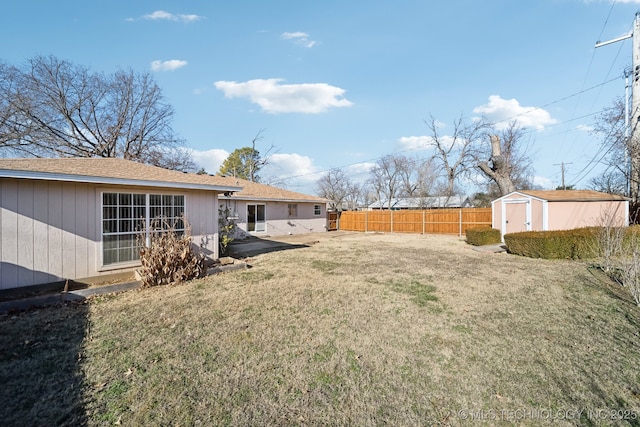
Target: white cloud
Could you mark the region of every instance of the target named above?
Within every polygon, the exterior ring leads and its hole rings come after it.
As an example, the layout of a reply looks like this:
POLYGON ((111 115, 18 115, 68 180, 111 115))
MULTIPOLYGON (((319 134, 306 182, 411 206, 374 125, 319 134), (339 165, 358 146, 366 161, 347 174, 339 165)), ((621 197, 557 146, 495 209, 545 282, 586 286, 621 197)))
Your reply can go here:
POLYGON ((155 60, 151 62, 151 69, 154 71, 173 71, 177 69, 181 68, 187 65, 187 61, 181 60, 169 60, 165 61, 155 60))
POLYGON ((199 168, 204 168, 207 173, 211 174, 215 174, 219 171, 220 167, 224 161, 229 155, 230 153, 222 149, 213 149, 204 151, 194 150, 190 150, 194 161, 199 168))
POLYGON ((309 48, 313 47, 316 43, 316 41, 310 40, 308 34, 303 32, 285 32, 281 34, 281 38, 285 40, 291 40, 295 42, 295 43, 304 47, 309 48))
MULTIPOLYGON (((197 21, 202 19, 203 17, 198 15, 192 14, 173 14, 162 10, 158 10, 149 14, 141 16, 143 20, 152 20, 156 21, 161 20, 176 21, 185 23, 189 23, 197 21)), ((133 21, 133 18, 128 18, 127 21, 133 21)))
POLYGON ((411 136, 409 137, 403 137, 399 138, 398 143, 402 150, 411 150, 424 149, 428 148, 432 146, 432 138, 428 136, 411 136))
POLYGON ((287 188, 291 190, 308 194, 314 194, 316 181, 322 176, 321 169, 313 164, 313 160, 309 157, 293 153, 288 154, 282 153, 276 153, 269 157, 268 164, 259 172, 263 182, 282 188, 287 188))
POLYGON ((552 118, 549 112, 543 109, 535 107, 522 107, 516 99, 507 100, 502 98, 498 95, 490 95, 487 103, 481 106, 474 108, 473 112, 477 114, 482 114, 495 123, 497 129, 504 129, 515 119, 520 127, 542 130, 547 126, 558 123, 558 120, 552 118))
POLYGON ((307 175, 314 174, 318 171, 317 167, 313 165, 313 161, 310 157, 301 155, 294 153, 290 154, 276 153, 269 157, 269 164, 274 168, 279 170, 279 175, 283 177, 296 177, 296 179, 301 179, 305 180, 307 175))
POLYGON ((576 127, 577 130, 587 133, 591 133, 595 131, 595 129, 593 126, 584 124, 581 124, 576 127))
POLYGON ((248 98, 251 102, 260 106, 265 112, 274 114, 283 113, 304 113, 315 114, 325 112, 332 107, 347 107, 353 104, 343 97, 345 90, 341 88, 322 83, 290 84, 282 84, 283 79, 273 79, 257 79, 239 83, 234 81, 218 81, 214 84, 217 89, 223 91, 226 98, 248 98))
POLYGON ((545 177, 539 176, 534 176, 533 179, 533 183, 535 187, 538 187, 544 189, 553 189, 554 187, 553 181, 545 177))

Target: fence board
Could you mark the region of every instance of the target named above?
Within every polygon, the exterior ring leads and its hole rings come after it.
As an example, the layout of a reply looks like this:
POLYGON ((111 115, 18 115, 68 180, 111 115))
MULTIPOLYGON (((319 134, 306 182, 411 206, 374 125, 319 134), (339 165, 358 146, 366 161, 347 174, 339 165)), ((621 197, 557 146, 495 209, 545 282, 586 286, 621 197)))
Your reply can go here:
POLYGON ((346 231, 375 232, 413 233, 424 234, 450 234, 463 235, 469 227, 492 226, 492 217, 491 208, 464 208, 460 209, 399 210, 395 211, 384 210, 366 211, 349 211, 341 212, 338 229, 346 231))

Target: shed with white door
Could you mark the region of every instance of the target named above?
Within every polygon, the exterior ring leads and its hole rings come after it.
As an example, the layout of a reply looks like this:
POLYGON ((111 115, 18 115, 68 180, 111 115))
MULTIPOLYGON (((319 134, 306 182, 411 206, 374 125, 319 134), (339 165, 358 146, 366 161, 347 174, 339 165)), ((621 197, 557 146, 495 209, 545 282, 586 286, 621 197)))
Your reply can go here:
POLYGON ((602 225, 629 226, 629 199, 623 196, 588 190, 523 190, 510 193, 497 199, 492 202, 492 227, 501 230, 501 235, 526 231, 536 231, 563 230, 602 225))

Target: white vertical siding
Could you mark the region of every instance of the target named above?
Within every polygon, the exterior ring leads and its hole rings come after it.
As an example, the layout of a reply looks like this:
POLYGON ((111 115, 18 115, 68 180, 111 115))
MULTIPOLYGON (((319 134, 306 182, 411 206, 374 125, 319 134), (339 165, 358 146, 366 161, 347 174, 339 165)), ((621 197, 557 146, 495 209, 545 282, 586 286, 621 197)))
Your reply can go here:
POLYGON ((17 226, 18 230, 17 239, 18 263, 19 267, 18 272, 18 284, 23 283, 34 283, 34 205, 33 181, 18 181, 18 188, 17 213, 18 211, 17 226))
MULTIPOLYGON (((63 278, 75 278, 76 266, 76 232, 75 228, 76 224, 76 203, 75 184, 64 185, 62 190, 62 274, 63 278)), ((82 211, 78 214, 84 214, 82 211)))
POLYGON ((192 228, 192 240, 195 245, 202 246, 207 256, 213 259, 219 258, 218 247, 218 239, 217 210, 218 204, 216 192, 189 192, 186 197, 186 207, 185 207, 187 219, 192 228))
POLYGON ((199 246, 203 241, 208 257, 218 258, 218 205, 217 194, 213 191, 191 191, 169 190, 129 187, 106 188, 91 184, 25 180, 3 178, 0 182, 0 290, 46 283, 68 279, 76 279, 112 273, 118 268, 101 269, 101 191, 184 194, 186 215, 192 227, 193 242, 199 246))
POLYGON ((63 191, 63 184, 58 182, 50 182, 48 186, 49 202, 48 206, 47 217, 45 221, 48 227, 48 237, 47 241, 49 262, 47 271, 53 276, 59 278, 63 278, 63 254, 62 245, 63 227, 62 229, 63 207, 62 197, 63 191))
POLYGON ((48 223, 49 203, 49 185, 45 182, 34 182, 34 197, 33 228, 34 270, 34 283, 46 283, 48 279, 47 271, 50 265, 49 250, 49 227, 48 223))
POLYGON ((2 225, 0 240, 0 244, 2 248, 2 259, 0 259, 1 268, 0 273, 0 289, 11 288, 18 286, 18 234, 18 185, 16 180, 5 180, 0 183, 2 190, 0 195, 2 198, 0 208, 0 213, 2 225))
POLYGON ((0 184, 0 230, 1 236, 0 269, 0 289, 6 289, 88 276, 96 274, 94 257, 97 238, 95 234, 96 225, 89 226, 95 222, 95 187, 88 185, 80 184, 9 179, 3 179, 0 184))
POLYGON ((89 186, 85 184, 75 184, 75 202, 74 206, 75 214, 74 239, 74 265, 75 277, 86 277, 90 275, 89 265, 95 266, 93 258, 89 259, 89 248, 90 246, 88 238, 89 234, 89 222, 96 222, 95 216, 89 216, 91 213, 89 207, 95 205, 95 191, 89 191, 89 186))

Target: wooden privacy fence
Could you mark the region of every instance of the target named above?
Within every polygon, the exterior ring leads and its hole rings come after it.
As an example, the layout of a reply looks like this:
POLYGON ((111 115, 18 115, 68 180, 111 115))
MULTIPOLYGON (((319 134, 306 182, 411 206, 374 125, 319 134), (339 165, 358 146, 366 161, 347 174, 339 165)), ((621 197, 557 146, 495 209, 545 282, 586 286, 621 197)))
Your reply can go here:
POLYGON ((492 227, 492 215, 491 208, 461 208, 457 209, 395 210, 347 211, 341 212, 338 221, 338 229, 345 231, 377 232, 434 234, 455 234, 462 236, 468 228, 483 226, 492 227))

